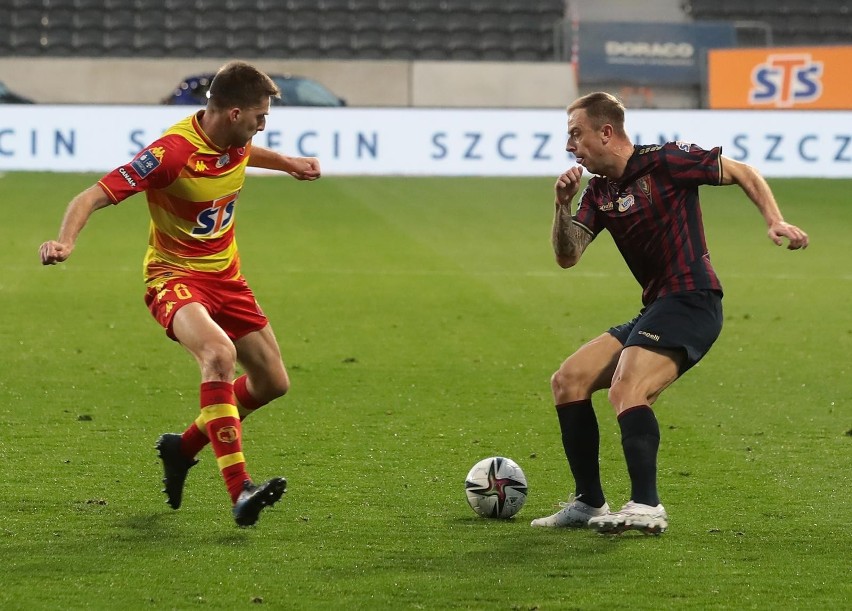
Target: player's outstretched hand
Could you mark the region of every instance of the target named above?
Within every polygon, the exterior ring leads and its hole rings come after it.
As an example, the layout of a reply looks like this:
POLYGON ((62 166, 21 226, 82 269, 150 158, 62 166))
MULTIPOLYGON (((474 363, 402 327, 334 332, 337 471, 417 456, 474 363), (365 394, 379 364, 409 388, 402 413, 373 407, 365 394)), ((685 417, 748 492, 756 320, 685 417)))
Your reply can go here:
POLYGON ((583 172, 583 167, 578 165, 570 168, 563 173, 558 177, 554 187, 557 201, 561 204, 569 204, 579 190, 581 177, 583 172))
POLYGON ((318 179, 321 175, 320 164, 318 159, 313 157, 295 157, 290 159, 290 163, 291 167, 287 170, 290 175, 299 180, 303 180, 312 181, 318 179))
POLYGON ((40 258, 43 265, 53 265, 64 261, 70 256, 72 249, 64 244, 52 240, 44 243, 40 246, 39 251, 40 258))
POLYGON ((803 249, 807 247, 809 242, 808 235, 802 230, 796 226, 782 221, 780 221, 772 224, 768 230, 768 236, 775 244, 779 246, 783 245, 783 237, 788 238, 789 242, 787 248, 791 250, 803 249))

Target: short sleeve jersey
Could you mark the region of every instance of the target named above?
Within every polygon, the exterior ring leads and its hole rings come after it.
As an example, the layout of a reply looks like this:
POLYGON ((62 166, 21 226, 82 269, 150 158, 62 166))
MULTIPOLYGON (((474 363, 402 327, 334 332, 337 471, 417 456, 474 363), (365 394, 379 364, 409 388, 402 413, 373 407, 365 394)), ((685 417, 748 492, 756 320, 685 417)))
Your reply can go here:
POLYGON ((670 142, 663 145, 637 146, 628 161, 622 178, 616 182, 600 175, 591 178, 580 199, 573 221, 593 237, 607 229, 632 273, 643 289, 642 301, 646 306, 665 294, 702 289, 721 290, 721 284, 711 264, 705 238, 698 192, 699 185, 721 185, 721 147, 705 150, 690 143, 670 142))
POLYGON ((210 140, 201 128, 200 121, 203 110, 174 125, 127 164, 117 168, 102 178, 98 183, 115 205, 136 193, 145 191, 151 220, 148 246, 144 261, 145 280, 149 285, 168 277, 196 275, 228 279, 240 277, 240 264, 234 233, 235 206, 244 181, 251 145, 221 149, 210 140))

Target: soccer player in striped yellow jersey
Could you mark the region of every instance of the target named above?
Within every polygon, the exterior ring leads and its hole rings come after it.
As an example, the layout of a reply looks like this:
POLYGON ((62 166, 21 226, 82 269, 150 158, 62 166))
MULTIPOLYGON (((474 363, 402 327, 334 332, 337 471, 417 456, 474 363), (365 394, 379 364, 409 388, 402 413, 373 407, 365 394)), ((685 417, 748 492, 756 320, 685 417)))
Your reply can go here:
POLYGON ((264 129, 272 98, 281 94, 271 78, 248 63, 233 61, 220 68, 211 85, 206 108, 174 125, 128 163, 115 169, 70 201, 61 224, 58 238, 40 245, 40 259, 45 266, 65 261, 72 253, 80 233, 93 212, 145 191, 151 219, 148 246, 144 261, 145 303, 171 339, 176 340, 196 359, 200 369, 200 414, 182 434, 167 433, 160 437, 156 445, 163 463, 166 502, 175 509, 181 506, 185 477, 201 448, 210 443, 230 496, 234 519, 240 527, 255 524, 262 509, 277 502, 286 490, 286 479, 278 476, 256 486, 248 473, 242 447, 242 420, 251 412, 288 392, 290 383, 273 330, 242 275, 234 232, 235 213, 247 166, 283 171, 300 180, 314 181, 320 177, 319 160, 306 157, 290 157, 251 144, 253 136, 264 129), (237 362, 246 373, 236 378, 237 362))

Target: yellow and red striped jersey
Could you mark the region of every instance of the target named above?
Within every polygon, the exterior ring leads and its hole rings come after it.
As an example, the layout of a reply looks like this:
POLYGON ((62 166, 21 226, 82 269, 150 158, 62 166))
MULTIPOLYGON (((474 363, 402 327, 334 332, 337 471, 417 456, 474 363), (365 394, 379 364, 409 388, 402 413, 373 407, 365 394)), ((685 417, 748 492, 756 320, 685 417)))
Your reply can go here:
POLYGON ((148 246, 144 261, 145 281, 150 285, 164 278, 200 274, 229 279, 240 277, 239 257, 234 234, 235 206, 244 181, 251 145, 221 149, 210 140, 201 128, 200 119, 204 110, 175 124, 128 163, 107 174, 98 183, 113 203, 117 204, 134 194, 145 190, 151 219, 148 246))

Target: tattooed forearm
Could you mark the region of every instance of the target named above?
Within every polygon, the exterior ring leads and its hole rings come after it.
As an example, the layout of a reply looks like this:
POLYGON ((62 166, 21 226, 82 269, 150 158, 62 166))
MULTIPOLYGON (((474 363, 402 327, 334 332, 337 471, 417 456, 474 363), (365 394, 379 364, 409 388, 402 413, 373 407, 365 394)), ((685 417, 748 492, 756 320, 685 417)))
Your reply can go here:
POLYGON ((590 235, 573 222, 570 205, 556 204, 552 232, 552 246, 558 263, 563 267, 571 267, 577 262, 591 239, 590 235))

